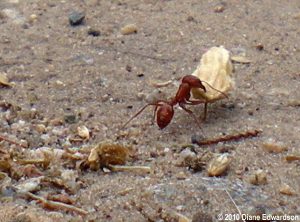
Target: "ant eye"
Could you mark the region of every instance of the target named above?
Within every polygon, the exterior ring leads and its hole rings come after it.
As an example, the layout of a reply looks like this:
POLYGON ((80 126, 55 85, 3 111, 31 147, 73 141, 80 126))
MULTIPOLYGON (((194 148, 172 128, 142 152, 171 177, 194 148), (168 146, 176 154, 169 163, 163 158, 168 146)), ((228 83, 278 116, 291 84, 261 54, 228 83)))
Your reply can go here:
POLYGON ((201 59, 200 64, 197 68, 192 75, 198 77, 202 82, 205 87, 206 91, 204 93, 202 89, 193 88, 192 91, 193 97, 197 99, 205 99, 209 102, 219 100, 225 98, 227 93, 234 89, 235 84, 232 72, 234 67, 232 65, 229 51, 222 47, 212 47, 204 54, 201 59))

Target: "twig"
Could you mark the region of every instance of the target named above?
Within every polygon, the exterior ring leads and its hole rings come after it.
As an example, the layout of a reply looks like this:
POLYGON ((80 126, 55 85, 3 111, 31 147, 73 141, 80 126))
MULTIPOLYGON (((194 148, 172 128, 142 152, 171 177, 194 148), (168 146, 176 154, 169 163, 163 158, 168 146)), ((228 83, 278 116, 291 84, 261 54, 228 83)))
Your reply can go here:
POLYGON ((29 192, 26 192, 25 194, 32 199, 40 201, 44 208, 58 210, 64 210, 71 211, 84 215, 88 214, 88 212, 80 208, 67 204, 59 202, 48 200, 44 198, 33 194, 29 192))
POLYGON ((147 173, 151 173, 151 168, 148 166, 132 166, 116 165, 108 165, 107 167, 112 171, 116 172, 119 171, 136 172, 147 173))
POLYGON ((29 148, 23 144, 19 143, 9 139, 2 135, 0 135, 0 142, 2 140, 7 142, 18 146, 24 148, 29 148))
MULTIPOLYGON (((242 218, 242 214, 240 210, 235 202, 230 194, 226 188, 225 191, 234 205, 236 208, 241 218, 242 218)), ((246 220, 242 219, 243 222, 246 222, 244 221, 246 220)))
POLYGON ((251 137, 255 137, 259 135, 262 131, 260 130, 250 130, 252 131, 248 131, 232 135, 228 135, 217 138, 210 139, 206 140, 194 141, 192 142, 195 143, 200 146, 205 145, 209 145, 216 144, 222 142, 234 141, 238 141, 238 140, 247 138, 251 137))
POLYGON ((167 80, 169 81, 162 82, 158 82, 150 81, 149 84, 154 87, 159 88, 165 87, 173 83, 173 81, 171 80, 167 80))

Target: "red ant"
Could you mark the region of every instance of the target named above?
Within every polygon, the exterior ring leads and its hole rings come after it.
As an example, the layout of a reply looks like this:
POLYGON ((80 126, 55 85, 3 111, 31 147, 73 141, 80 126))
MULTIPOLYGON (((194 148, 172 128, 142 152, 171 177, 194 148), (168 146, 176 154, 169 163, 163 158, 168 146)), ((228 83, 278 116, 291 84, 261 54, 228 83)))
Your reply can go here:
POLYGON ((161 129, 165 128, 171 121, 173 117, 174 113, 173 107, 178 104, 179 106, 193 117, 200 128, 201 128, 197 118, 192 111, 186 108, 185 105, 197 105, 203 103, 205 104, 204 120, 205 119, 207 110, 207 100, 190 100, 191 94, 191 88, 199 88, 206 92, 206 89, 201 80, 195 76, 191 75, 187 75, 182 78, 181 83, 175 97, 169 100, 171 101, 159 100, 154 103, 150 103, 146 105, 142 108, 132 117, 124 124, 122 128, 126 126, 129 122, 139 115, 144 109, 151 105, 155 106, 154 113, 154 120, 156 114, 156 119, 158 127, 161 129))

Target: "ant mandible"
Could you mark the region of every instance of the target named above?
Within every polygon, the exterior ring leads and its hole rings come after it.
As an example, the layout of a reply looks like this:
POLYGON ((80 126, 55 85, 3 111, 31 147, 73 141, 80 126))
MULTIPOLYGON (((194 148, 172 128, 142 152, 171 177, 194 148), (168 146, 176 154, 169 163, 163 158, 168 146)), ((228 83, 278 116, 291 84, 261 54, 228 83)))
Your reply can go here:
POLYGON ((201 128, 197 118, 192 111, 186 108, 185 105, 197 105, 203 103, 205 104, 205 112, 204 116, 206 116, 206 110, 207 100, 190 100, 191 94, 191 88, 197 88, 202 89, 206 93, 206 89, 201 80, 195 76, 191 75, 187 75, 182 78, 181 83, 175 97, 172 98, 168 101, 163 100, 159 100, 153 103, 150 103, 141 108, 138 112, 125 123, 122 128, 123 128, 131 121, 141 113, 149 106, 155 106, 154 113, 154 119, 156 118, 157 124, 161 130, 166 127, 171 121, 174 115, 174 111, 173 107, 178 104, 180 107, 193 117, 200 128, 201 128))

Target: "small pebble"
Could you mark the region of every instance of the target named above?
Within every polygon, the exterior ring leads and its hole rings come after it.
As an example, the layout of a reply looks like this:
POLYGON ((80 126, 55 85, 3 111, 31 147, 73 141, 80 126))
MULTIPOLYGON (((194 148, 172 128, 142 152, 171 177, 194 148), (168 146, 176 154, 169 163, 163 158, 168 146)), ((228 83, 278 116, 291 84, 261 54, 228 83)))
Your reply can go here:
POLYGON ((180 151, 180 156, 183 160, 187 158, 195 158, 196 157, 196 153, 187 148, 185 149, 181 152, 180 151))
POLYGON ((284 184, 280 187, 279 191, 280 193, 286 195, 291 196, 295 194, 295 192, 288 184, 284 184))
POLYGON ((50 144, 51 140, 50 136, 48 134, 44 134, 40 136, 41 140, 45 143, 43 144, 50 144))
POLYGON ((179 180, 184 180, 188 178, 189 177, 185 174, 187 173, 185 173, 182 171, 176 174, 176 178, 179 180))
POLYGON ((256 171, 251 175, 250 174, 249 181, 250 183, 254 185, 263 185, 267 184, 267 174, 262 170, 260 169, 256 171))
POLYGON ((264 45, 262 43, 258 43, 255 47, 258 51, 260 51, 264 50, 264 45))
POLYGON ((121 34, 126 35, 137 33, 137 26, 134 24, 127 24, 129 25, 124 25, 126 26, 122 27, 121 32, 121 34))
POLYGON ((84 20, 85 16, 86 15, 82 12, 72 11, 74 12, 70 13, 69 17, 69 21, 70 25, 75 26, 82 24, 84 20))
POLYGON ((262 145, 263 149, 271 153, 280 153, 288 150, 289 149, 285 146, 281 144, 277 143, 278 144, 272 143, 263 143, 262 145))
POLYGON ((229 163, 230 165, 231 160, 228 155, 229 154, 223 154, 221 155, 216 157, 211 160, 208 164, 207 171, 209 176, 220 176, 225 173, 225 172, 229 167, 229 163))
POLYGON ((214 12, 218 13, 222 13, 225 9, 224 5, 218 5, 214 8, 214 12))
POLYGON ((132 71, 132 67, 130 65, 126 65, 126 69, 125 67, 126 71, 131 72, 132 71))
POLYGON ((53 135, 59 136, 59 137, 64 135, 65 131, 65 128, 59 127, 54 127, 52 130, 53 135))
POLYGON ((87 140, 90 138, 90 134, 89 129, 85 126, 78 126, 77 128, 77 132, 80 137, 84 139, 88 139, 87 140))
POLYGON ((57 118, 50 120, 49 123, 50 126, 58 126, 63 125, 64 121, 60 118, 57 118))
POLYGON ((45 133, 46 132, 46 128, 44 124, 37 124, 35 127, 36 131, 40 133, 45 133))
POLYGON ((194 17, 190 15, 190 16, 187 17, 187 21, 189 21, 190 22, 195 21, 194 17))
POLYGON ((35 22, 37 20, 38 16, 35 14, 31 14, 29 18, 30 23, 31 22, 35 22))

